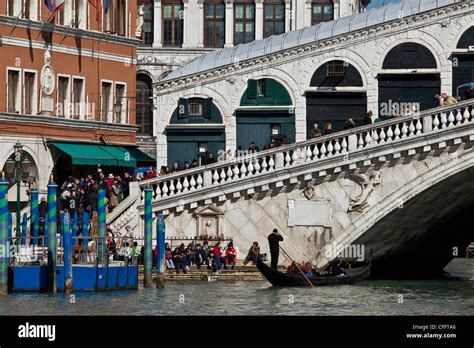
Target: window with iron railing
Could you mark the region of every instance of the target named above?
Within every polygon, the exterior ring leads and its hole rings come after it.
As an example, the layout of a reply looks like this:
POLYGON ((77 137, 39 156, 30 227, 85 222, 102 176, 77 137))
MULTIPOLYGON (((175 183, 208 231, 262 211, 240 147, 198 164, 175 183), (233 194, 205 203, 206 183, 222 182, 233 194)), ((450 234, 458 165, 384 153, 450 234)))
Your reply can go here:
POLYGON ((345 76, 346 72, 345 68, 347 64, 345 62, 341 61, 329 61, 327 65, 327 76, 330 77, 341 76, 345 76))

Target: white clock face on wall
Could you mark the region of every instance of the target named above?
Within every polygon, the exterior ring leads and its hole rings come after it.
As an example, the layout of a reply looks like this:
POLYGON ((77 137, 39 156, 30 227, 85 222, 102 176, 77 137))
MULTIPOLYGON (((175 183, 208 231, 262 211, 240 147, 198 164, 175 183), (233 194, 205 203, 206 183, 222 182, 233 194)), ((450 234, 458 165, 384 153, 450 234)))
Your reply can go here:
POLYGON ((51 66, 47 65, 43 67, 41 78, 41 84, 43 92, 48 96, 52 94, 54 90, 55 86, 55 77, 54 72, 51 66))

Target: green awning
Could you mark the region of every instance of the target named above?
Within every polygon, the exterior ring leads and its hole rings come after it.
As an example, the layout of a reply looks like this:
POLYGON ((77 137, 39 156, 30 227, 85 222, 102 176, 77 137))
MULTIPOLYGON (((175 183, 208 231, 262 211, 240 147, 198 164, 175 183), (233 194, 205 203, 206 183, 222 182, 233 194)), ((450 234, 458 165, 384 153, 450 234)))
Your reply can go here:
POLYGON ((146 154, 140 150, 136 148, 132 147, 126 147, 125 150, 129 152, 132 158, 134 158, 139 165, 147 164, 152 165, 156 164, 156 160, 146 154))
POLYGON ((132 147, 127 147, 107 145, 74 143, 51 142, 50 144, 54 146, 71 157, 73 165, 100 165, 109 166, 130 167, 130 168, 145 164, 151 164, 155 163, 155 160, 136 148, 132 147))
POLYGON ((64 143, 56 142, 51 142, 51 144, 57 148, 71 157, 73 165, 102 165, 117 166, 118 162, 118 159, 110 153, 102 149, 99 145, 85 144, 64 143))

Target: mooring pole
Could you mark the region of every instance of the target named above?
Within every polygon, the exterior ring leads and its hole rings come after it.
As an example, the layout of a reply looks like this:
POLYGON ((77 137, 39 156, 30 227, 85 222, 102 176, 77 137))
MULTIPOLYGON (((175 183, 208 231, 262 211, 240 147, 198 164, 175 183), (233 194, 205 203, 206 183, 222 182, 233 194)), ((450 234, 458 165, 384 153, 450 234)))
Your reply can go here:
POLYGON ((48 214, 46 214, 44 218, 44 232, 43 230, 44 235, 43 244, 43 248, 48 247, 48 241, 49 227, 48 214))
POLYGON ((105 251, 106 245, 106 205, 105 201, 106 195, 106 190, 99 190, 98 193, 98 257, 99 263, 104 263, 106 255, 105 251))
POLYGON ((78 227, 78 219, 77 210, 75 210, 74 213, 73 217, 72 232, 72 246, 76 246, 77 245, 78 227))
POLYGON ((52 175, 48 187, 48 244, 48 259, 49 281, 49 291, 56 293, 57 291, 56 277, 57 269, 57 205, 56 196, 57 186, 54 180, 52 175))
POLYGON ((70 222, 70 214, 65 212, 63 220, 63 248, 64 252, 63 256, 64 264, 64 291, 66 295, 72 294, 73 290, 72 265, 72 238, 70 222))
POLYGON ((13 231, 13 227, 12 223, 13 223, 12 213, 10 212, 8 212, 8 235, 9 241, 11 245, 14 244, 12 240, 13 236, 12 231, 13 231))
POLYGON ((38 199, 39 191, 34 185, 30 192, 30 212, 31 210, 30 217, 30 237, 34 237, 32 243, 30 238, 30 246, 32 244, 34 247, 38 246, 39 226, 39 222, 38 199))
POLYGON ((157 271, 157 288, 165 288, 165 281, 164 277, 165 269, 165 223, 164 218, 162 213, 158 214, 157 229, 157 248, 158 250, 156 263, 157 271))
POLYGON ((4 177, 4 173, 2 173, 2 178, 0 178, 0 296, 7 295, 8 291, 8 271, 9 261, 10 245, 8 237, 8 204, 7 195, 9 186, 9 182, 4 177))
POLYGON ((145 200, 144 207, 145 211, 144 220, 144 225, 145 230, 144 232, 145 236, 144 263, 144 287, 152 287, 152 270, 153 264, 152 259, 153 255, 152 238, 152 207, 151 203, 153 190, 151 186, 147 185, 144 189, 145 193, 145 200))
POLYGON ((21 246, 26 246, 27 231, 28 225, 28 218, 26 212, 25 214, 24 212, 22 221, 21 242, 21 246))

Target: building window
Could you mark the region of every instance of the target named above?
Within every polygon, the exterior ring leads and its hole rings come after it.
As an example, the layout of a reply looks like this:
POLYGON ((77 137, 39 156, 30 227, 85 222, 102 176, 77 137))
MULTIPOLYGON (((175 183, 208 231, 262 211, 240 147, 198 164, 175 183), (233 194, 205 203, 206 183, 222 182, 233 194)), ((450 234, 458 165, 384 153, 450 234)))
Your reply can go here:
POLYGON ((163 4, 163 46, 181 46, 183 42, 183 7, 181 1, 175 1, 169 0, 163 4))
POLYGON ((109 0, 109 7, 105 8, 104 15, 104 31, 122 36, 125 36, 126 32, 126 5, 125 0, 109 0))
POLYGON ((8 0, 7 4, 8 6, 8 16, 12 16, 12 18, 15 14, 14 13, 14 4, 15 0, 8 0))
POLYGON ((112 83, 110 82, 102 82, 101 101, 101 116, 100 121, 104 122, 108 122, 109 120, 109 114, 111 113, 112 107, 112 83))
POLYGON ((269 3, 264 5, 264 38, 268 37, 272 35, 276 35, 281 34, 285 32, 285 6, 283 2, 279 1, 275 3, 269 3))
POLYGON ((83 114, 85 100, 84 95, 84 80, 81 78, 73 78, 73 118, 76 119, 80 119, 83 114))
POLYGON ((57 116, 60 117, 65 117, 68 115, 69 101, 69 78, 67 77, 59 76, 58 79, 58 89, 57 112, 57 116))
POLYGON ((8 112, 13 113, 19 113, 21 108, 20 100, 21 100, 20 76, 20 72, 15 70, 8 70, 8 103, 7 108, 8 112))
POLYGON ((24 109, 25 114, 36 114, 36 72, 24 72, 24 87, 25 97, 24 104, 25 102, 24 109))
POLYGON ((315 25, 319 23, 333 20, 334 16, 334 6, 332 2, 333 1, 319 1, 321 2, 313 3, 312 6, 312 25, 315 25))
POLYGON ((255 39, 255 7, 253 3, 238 3, 234 5, 234 44, 241 44, 250 42, 255 39))
POLYGON ((82 0, 74 0, 74 14, 73 21, 74 19, 73 25, 75 28, 86 29, 87 27, 87 20, 86 3, 82 0))
POLYGON ((114 122, 119 124, 124 123, 124 116, 126 108, 125 89, 126 88, 124 84, 120 84, 116 83, 115 88, 115 92, 114 113, 115 117, 114 122))
POLYGON ((152 81, 150 77, 144 74, 137 75, 136 100, 136 124, 138 128, 138 135, 152 135, 153 115, 153 110, 152 108, 153 104, 151 98, 153 96, 152 91, 152 81))
POLYGON ((223 47, 225 42, 225 4, 221 2, 217 3, 205 3, 205 23, 204 25, 205 29, 204 35, 205 41, 205 47, 223 47))
POLYGON ((327 65, 327 76, 330 77, 341 76, 345 76, 345 66, 348 64, 342 61, 329 61, 327 65))
POLYGON ((204 104, 205 100, 204 99, 196 98, 191 98, 190 100, 189 98, 188 111, 188 115, 190 116, 203 117, 204 115, 204 104))
POLYGON ((266 79, 262 79, 257 81, 257 96, 260 97, 265 97, 266 83, 267 80, 266 79))
POLYGON ((154 41, 154 5, 153 1, 147 0, 139 0, 137 4, 139 7, 143 5, 144 14, 143 17, 142 38, 142 44, 145 46, 152 46, 154 41))
POLYGON ((115 11, 115 15, 117 20, 117 34, 120 36, 126 36, 126 1, 124 0, 116 0, 112 2, 116 5, 115 11))

